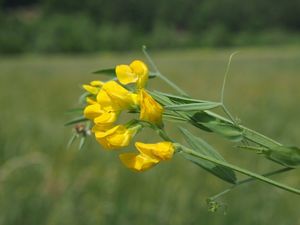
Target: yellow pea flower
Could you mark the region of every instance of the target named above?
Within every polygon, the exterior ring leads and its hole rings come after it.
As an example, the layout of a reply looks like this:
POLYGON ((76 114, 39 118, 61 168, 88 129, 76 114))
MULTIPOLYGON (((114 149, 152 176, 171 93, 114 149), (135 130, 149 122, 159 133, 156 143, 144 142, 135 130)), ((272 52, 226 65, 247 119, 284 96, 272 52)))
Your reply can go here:
POLYGON ((123 147, 128 146, 131 140, 138 131, 140 128, 140 126, 130 127, 132 128, 126 128, 126 127, 122 125, 118 125, 108 130, 100 131, 95 128, 95 135, 96 139, 104 148, 109 149, 114 149, 123 147))
POLYGON ((97 98, 97 102, 101 104, 104 107, 110 106, 114 108, 123 109, 125 109, 133 107, 138 104, 137 95, 131 92, 124 88, 116 82, 114 81, 109 81, 103 85, 101 91, 98 93, 97 98))
POLYGON ((146 121, 159 125, 163 124, 162 123, 162 121, 163 107, 157 102, 143 89, 139 92, 140 113, 140 119, 146 121))
POLYGON ((145 63, 139 60, 135 60, 129 65, 120 65, 116 66, 115 70, 117 77, 120 82, 121 83, 125 85, 132 83, 137 83, 137 87, 142 89, 145 85, 148 79, 149 70, 145 63))
POLYGON ((170 142, 161 142, 153 144, 147 144, 139 142, 136 142, 135 146, 141 154, 131 153, 124 153, 119 155, 120 159, 125 166, 133 170, 140 172, 144 171, 151 168, 152 167, 157 164, 161 161, 171 159, 174 153, 174 147, 172 143, 170 142))
POLYGON ((87 105, 84 110, 84 116, 89 119, 94 121, 95 124, 101 124, 105 125, 111 124, 117 120, 118 112, 116 112, 112 110, 108 111, 102 109, 101 105, 98 103, 94 103, 96 104, 87 105))
POLYGON ((172 143, 170 142, 160 142, 153 144, 147 144, 140 142, 136 142, 135 145, 139 152, 150 157, 161 161, 162 160, 166 160, 171 159, 174 153, 174 147, 172 143))
POLYGON ((159 162, 158 160, 151 158, 145 155, 133 153, 122 153, 124 154, 120 154, 119 157, 123 164, 128 168, 138 172, 141 172, 151 168, 159 162))

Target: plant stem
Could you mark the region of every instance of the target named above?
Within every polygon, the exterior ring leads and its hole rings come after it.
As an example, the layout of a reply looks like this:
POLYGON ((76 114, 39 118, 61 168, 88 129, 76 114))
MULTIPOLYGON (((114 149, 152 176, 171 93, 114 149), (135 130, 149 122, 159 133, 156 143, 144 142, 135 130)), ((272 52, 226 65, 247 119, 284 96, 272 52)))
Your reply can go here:
POLYGON ((147 52, 147 50, 146 46, 143 46, 142 49, 143 52, 149 62, 155 71, 155 73, 159 78, 163 80, 175 90, 181 95, 186 96, 188 96, 188 94, 179 87, 165 76, 159 71, 156 65, 150 56, 147 52))
MULTIPOLYGON (((256 178, 250 177, 252 178, 245 179, 240 181, 228 188, 221 192, 216 195, 213 196, 208 199, 212 200, 215 200, 220 197, 231 191, 235 188, 243 184, 251 182, 256 180, 256 178)), ((267 177, 282 173, 289 171, 294 169, 295 168, 291 168, 285 167, 287 168, 284 168, 267 173, 266 173, 261 176, 267 177)))
POLYGON ((185 153, 202 159, 219 165, 224 166, 240 173, 269 184, 284 190, 300 195, 300 190, 280 183, 270 179, 266 177, 247 170, 231 164, 213 158, 202 154, 184 146, 180 144, 176 144, 177 147, 185 153))

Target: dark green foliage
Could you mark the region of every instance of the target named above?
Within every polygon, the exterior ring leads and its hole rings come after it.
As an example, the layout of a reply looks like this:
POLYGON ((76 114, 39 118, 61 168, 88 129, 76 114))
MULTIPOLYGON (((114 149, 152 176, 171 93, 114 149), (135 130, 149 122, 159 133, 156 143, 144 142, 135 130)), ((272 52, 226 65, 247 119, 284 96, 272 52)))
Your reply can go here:
POLYGON ((153 49, 169 48, 209 46, 215 47, 271 44, 276 45, 284 43, 299 43, 300 21, 300 1, 296 0, 285 1, 257 0, 247 2, 236 0, 225 1, 221 0, 155 0, 151 1, 145 0, 88 0, 84 1, 74 0, 31 0, 27 1, 7 0, 0 0, 0 53, 18 53, 26 51, 35 52, 64 52, 68 53, 81 52, 98 52, 104 50, 127 50, 138 49, 141 45, 145 44, 153 49))

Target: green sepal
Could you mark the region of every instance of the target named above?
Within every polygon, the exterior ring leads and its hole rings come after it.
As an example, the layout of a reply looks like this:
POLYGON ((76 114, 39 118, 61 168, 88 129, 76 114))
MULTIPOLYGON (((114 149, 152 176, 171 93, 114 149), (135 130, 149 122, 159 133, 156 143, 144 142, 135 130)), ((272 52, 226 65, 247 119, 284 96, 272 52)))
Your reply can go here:
MULTIPOLYGON (((204 169, 225 181, 226 181, 233 184, 236 183, 236 176, 233 170, 229 168, 215 164, 188 154, 183 152, 180 153, 187 159, 193 162, 204 169)), ((211 146, 202 139, 198 137, 195 136, 187 130, 183 128, 180 128, 180 130, 184 136, 185 139, 188 144, 196 151, 204 155, 209 156, 218 160, 226 162, 224 158, 211 146)))
POLYGON ((267 158, 288 167, 295 167, 300 165, 300 148, 296 147, 278 146, 268 150, 263 154, 265 154, 267 158))

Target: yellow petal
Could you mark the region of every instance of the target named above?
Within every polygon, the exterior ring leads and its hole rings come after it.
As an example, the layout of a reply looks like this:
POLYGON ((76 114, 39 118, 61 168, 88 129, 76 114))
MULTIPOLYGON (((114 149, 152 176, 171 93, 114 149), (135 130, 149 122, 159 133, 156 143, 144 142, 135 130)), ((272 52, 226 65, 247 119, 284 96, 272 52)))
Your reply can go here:
POLYGON ((152 159, 146 156, 141 154, 129 153, 124 153, 119 155, 120 159, 125 166, 129 168, 138 172, 141 172, 151 168, 152 167, 158 163, 158 161, 154 159, 152 159))
POLYGON ((97 124, 103 124, 112 123, 116 121, 118 116, 118 114, 114 112, 103 112, 103 113, 94 119, 94 123, 97 124))
POLYGON ((96 138, 100 139, 110 135, 114 133, 119 129, 123 129, 121 127, 121 125, 117 125, 119 126, 114 126, 114 127, 108 130, 96 132, 96 138))
POLYGON ((99 132, 104 132, 112 128, 114 126, 111 124, 95 124, 92 129, 93 134, 94 133, 99 132))
POLYGON ((97 101, 101 106, 104 110, 109 111, 113 110, 114 108, 117 112, 118 109, 116 104, 114 104, 114 103, 105 90, 101 89, 98 94, 97 97, 97 101))
POLYGON ((101 86, 105 83, 104 82, 97 80, 93 80, 95 81, 91 81, 90 84, 91 86, 98 87, 103 87, 101 86))
POLYGON ((118 65, 115 70, 117 77, 120 82, 121 83, 125 85, 129 84, 130 83, 135 83, 138 79, 138 78, 137 74, 133 73, 132 69, 127 65, 118 65))
POLYGON ((144 88, 145 85, 148 79, 148 76, 149 72, 148 68, 145 63, 139 60, 134 60, 130 65, 131 70, 132 68, 133 73, 137 75, 138 76, 137 87, 140 88, 144 88))
POLYGON ((92 85, 82 85, 83 88, 88 92, 94 95, 97 95, 99 91, 99 88, 91 86, 92 85))
POLYGON ((97 117, 102 114, 101 106, 97 103, 96 104, 88 105, 85 107, 84 112, 83 112, 85 117, 89 119, 93 119, 97 117))
POLYGON ((135 145, 139 152, 153 158, 160 160, 166 160, 171 159, 174 153, 174 147, 172 143, 170 142, 160 142, 153 144, 147 144, 140 142, 136 142, 135 145))
POLYGON ((91 104, 97 104, 96 100, 93 99, 95 98, 87 97, 86 100, 87 104, 93 105, 91 104))
POLYGON ((103 147, 110 149, 115 149, 123 147, 128 146, 132 138, 135 134, 135 129, 137 129, 138 128, 128 129, 122 125, 118 125, 108 130, 100 131, 96 131, 95 134, 97 141, 103 145, 103 147))
MULTIPOLYGON (((105 91, 108 97, 109 99, 110 97, 111 103, 109 104, 119 105, 117 106, 121 109, 126 109, 130 107, 135 107, 133 106, 137 104, 137 99, 136 95, 129 91, 124 88, 116 82, 114 81, 109 81, 103 85, 102 90, 99 93, 99 95, 102 91, 105 91)), ((101 96, 99 96, 99 100, 98 103, 101 99, 101 96)), ((97 95, 97 99, 98 101, 98 97, 97 95)))
POLYGON ((159 125, 161 125, 162 121, 163 107, 157 102, 143 89, 141 89, 139 93, 140 109, 140 119, 146 121, 159 125))

